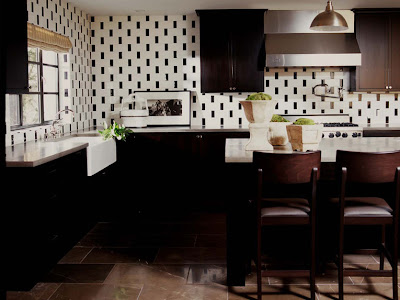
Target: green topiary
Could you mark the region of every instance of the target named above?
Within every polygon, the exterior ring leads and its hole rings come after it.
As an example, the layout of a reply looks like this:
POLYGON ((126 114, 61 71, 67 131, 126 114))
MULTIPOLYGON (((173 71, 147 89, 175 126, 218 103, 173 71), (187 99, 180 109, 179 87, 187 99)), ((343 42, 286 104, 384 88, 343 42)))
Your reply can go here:
POLYGON ((304 118, 300 118, 298 119, 292 124, 297 125, 315 125, 315 122, 311 119, 304 118))
POLYGON ((275 114, 274 114, 271 119, 271 122, 291 122, 287 120, 283 117, 279 115, 275 114))
POLYGON ((262 93, 263 92, 258 92, 260 93, 255 93, 250 95, 245 99, 247 100, 272 100, 272 97, 270 95, 262 93))

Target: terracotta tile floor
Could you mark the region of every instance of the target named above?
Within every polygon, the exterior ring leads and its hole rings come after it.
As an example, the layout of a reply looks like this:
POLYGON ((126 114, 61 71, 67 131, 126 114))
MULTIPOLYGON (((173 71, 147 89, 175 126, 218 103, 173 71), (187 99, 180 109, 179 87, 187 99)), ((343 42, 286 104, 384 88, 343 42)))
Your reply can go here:
MULTIPOLYGON (((169 300, 220 300, 256 299, 256 277, 254 272, 248 276, 244 287, 226 287, 226 257, 225 215, 221 214, 193 214, 176 218, 166 218, 155 223, 149 218, 139 224, 123 225, 115 223, 99 223, 72 249, 60 261, 42 282, 37 284, 30 292, 8 292, 7 300, 126 300, 130 299, 169 300)), ((392 295, 391 278, 354 278, 346 277, 345 282, 345 299, 391 299, 392 295)), ((308 280, 300 278, 282 279, 284 278, 263 278, 263 299, 307 299, 309 295, 308 280)), ((317 299, 337 299, 337 272, 334 264, 328 264, 325 274, 317 277, 317 299)), ((346 255, 345 262, 347 267, 358 267, 372 269, 378 269, 378 258, 367 255, 360 256, 346 255)))

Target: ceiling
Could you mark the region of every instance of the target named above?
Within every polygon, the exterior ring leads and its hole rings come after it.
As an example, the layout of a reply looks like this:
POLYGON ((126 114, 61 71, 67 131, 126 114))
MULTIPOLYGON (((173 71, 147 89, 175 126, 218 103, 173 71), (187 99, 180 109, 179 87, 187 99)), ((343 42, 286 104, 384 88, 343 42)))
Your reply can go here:
MULTIPOLYGON (((69 0, 67 1, 93 16, 110 15, 116 16, 121 15, 129 15, 144 14, 148 15, 167 14, 188 14, 193 13, 197 9, 259 9, 282 10, 324 10, 327 0, 233 0, 69 0)), ((400 0, 333 0, 334 9, 370 8, 400 7, 400 0)))

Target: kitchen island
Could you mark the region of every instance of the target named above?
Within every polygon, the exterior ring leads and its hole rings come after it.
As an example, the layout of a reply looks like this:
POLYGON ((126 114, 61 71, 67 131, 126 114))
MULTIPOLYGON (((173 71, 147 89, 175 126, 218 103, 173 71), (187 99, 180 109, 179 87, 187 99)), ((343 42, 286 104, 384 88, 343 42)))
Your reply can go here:
MULTIPOLYGON (((249 139, 239 138, 236 139, 226 139, 225 152, 225 160, 227 179, 226 193, 227 223, 227 279, 228 285, 244 285, 250 259, 251 255, 251 225, 252 221, 251 216, 251 205, 249 201, 255 193, 255 173, 252 168, 253 152, 244 150, 249 139)), ((319 145, 321 152, 321 177, 318 190, 319 200, 319 209, 324 206, 324 200, 336 191, 334 182, 335 174, 336 150, 343 150, 365 152, 380 152, 400 150, 400 138, 394 137, 372 137, 370 138, 348 138, 332 139, 326 138, 321 141, 319 145)), ((291 147, 290 143, 285 146, 274 147, 273 153, 292 153, 291 147)), ((320 227, 319 231, 324 231, 320 227)))
MULTIPOLYGON (((325 163, 329 162, 330 163, 336 161, 336 150, 343 150, 361 152, 380 152, 400 150, 400 138, 394 137, 373 137, 369 138, 327 139, 322 139, 319 145, 319 150, 321 150, 321 162, 325 163)), ((225 160, 226 163, 252 163, 253 151, 246 151, 245 148, 248 139, 226 139, 225 160)), ((286 146, 275 146, 273 152, 276 153, 292 153, 290 142, 286 146)))

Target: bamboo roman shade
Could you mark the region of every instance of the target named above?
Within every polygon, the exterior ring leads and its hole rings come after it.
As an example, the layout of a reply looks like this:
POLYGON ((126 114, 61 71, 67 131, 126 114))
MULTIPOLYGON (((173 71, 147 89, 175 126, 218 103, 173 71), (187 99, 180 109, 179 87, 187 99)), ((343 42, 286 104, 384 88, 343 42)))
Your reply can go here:
POLYGON ((52 51, 62 53, 68 53, 72 45, 68 37, 53 32, 44 28, 34 25, 30 23, 27 23, 28 29, 28 46, 30 47, 39 48, 48 51, 52 51))

